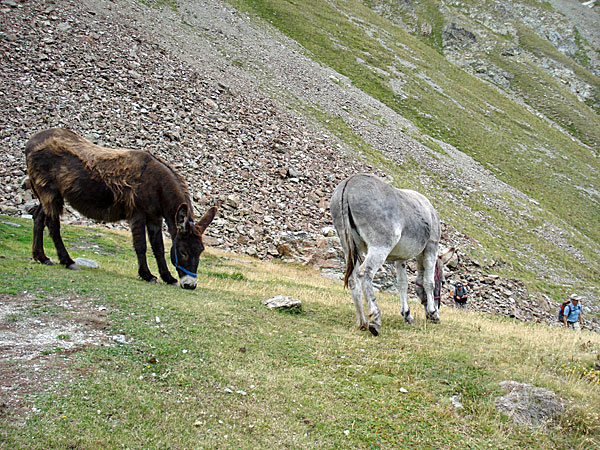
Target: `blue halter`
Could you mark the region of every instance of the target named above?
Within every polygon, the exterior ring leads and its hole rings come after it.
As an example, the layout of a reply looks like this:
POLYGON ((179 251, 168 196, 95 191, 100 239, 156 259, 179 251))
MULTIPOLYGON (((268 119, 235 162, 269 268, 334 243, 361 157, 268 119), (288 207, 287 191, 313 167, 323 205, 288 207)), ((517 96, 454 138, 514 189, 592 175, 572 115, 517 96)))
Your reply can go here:
MULTIPOLYGON (((178 259, 176 247, 175 243, 173 243, 173 247, 175 255, 175 267, 185 273, 185 274, 194 278, 197 278, 197 273, 194 273, 189 271, 183 267, 178 264, 178 259)), ((195 224, 191 221, 190 222, 190 226, 191 225, 195 224)))

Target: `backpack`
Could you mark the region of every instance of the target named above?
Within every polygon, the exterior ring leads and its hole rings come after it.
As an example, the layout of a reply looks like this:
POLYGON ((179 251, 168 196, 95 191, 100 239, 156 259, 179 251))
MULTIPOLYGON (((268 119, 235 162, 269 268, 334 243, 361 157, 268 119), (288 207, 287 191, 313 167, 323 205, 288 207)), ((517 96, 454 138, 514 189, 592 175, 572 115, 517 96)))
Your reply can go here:
POLYGON ((571 304, 569 300, 562 302, 558 315, 558 321, 562 323, 564 320, 564 311, 566 306, 571 304))

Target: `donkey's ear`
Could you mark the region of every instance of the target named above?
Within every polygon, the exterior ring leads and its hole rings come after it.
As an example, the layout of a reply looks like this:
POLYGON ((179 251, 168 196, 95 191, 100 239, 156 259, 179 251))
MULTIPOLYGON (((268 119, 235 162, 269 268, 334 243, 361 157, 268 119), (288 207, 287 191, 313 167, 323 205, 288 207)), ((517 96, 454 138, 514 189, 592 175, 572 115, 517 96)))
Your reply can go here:
POLYGON ((454 255, 456 253, 456 249, 455 248, 451 248, 450 250, 439 256, 440 261, 443 265, 447 264, 454 255))
POLYGON ((217 211, 217 207, 213 205, 196 223, 197 228, 200 233, 203 233, 204 231, 209 225, 213 220, 215 216, 217 211))
POLYGON ((177 231, 181 233, 186 233, 189 229, 190 216, 190 212, 187 204, 183 203, 178 207, 175 217, 177 230, 177 231))

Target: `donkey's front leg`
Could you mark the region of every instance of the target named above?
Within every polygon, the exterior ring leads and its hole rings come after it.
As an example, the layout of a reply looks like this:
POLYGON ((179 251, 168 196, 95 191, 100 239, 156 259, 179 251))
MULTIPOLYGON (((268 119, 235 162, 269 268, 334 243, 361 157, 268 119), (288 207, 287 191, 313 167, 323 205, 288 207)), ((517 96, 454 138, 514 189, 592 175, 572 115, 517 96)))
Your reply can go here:
POLYGON ((156 260, 161 278, 166 284, 178 284, 177 280, 172 276, 169 270, 165 259, 163 238, 162 233, 162 219, 157 220, 148 221, 147 226, 148 234, 152 250, 156 260))
POLYGON ((144 280, 150 282, 156 282, 157 278, 153 276, 148 267, 146 257, 147 244, 146 243, 146 220, 144 215, 139 213, 134 213, 129 222, 132 234, 133 244, 138 260, 138 275, 144 280))
POLYGON ((433 273, 430 278, 427 275, 427 271, 426 271, 423 283, 424 289, 427 297, 427 301, 425 306, 426 312, 426 316, 427 320, 433 323, 440 323, 440 317, 439 313, 434 297, 434 281, 430 280, 433 279, 433 273))

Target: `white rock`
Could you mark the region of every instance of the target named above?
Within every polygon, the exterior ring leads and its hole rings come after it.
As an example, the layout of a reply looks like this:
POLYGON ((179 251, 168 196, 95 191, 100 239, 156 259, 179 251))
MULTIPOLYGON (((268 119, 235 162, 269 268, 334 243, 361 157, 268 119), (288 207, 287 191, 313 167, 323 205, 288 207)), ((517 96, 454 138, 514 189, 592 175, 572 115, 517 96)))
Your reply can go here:
POLYGON ((79 257, 75 259, 75 263, 79 266, 81 267, 85 267, 93 269, 97 269, 100 267, 99 266, 95 261, 79 257))
POLYGON ((125 336, 121 334, 122 335, 114 335, 112 338, 115 343, 123 345, 128 343, 125 336))
POLYGON ((463 408, 463 404, 460 402, 459 397, 458 395, 455 395, 451 397, 452 404, 454 408, 458 409, 462 409, 463 408))
POLYGON ((302 305, 300 300, 285 296, 279 295, 269 299, 262 300, 264 305, 271 309, 300 309, 302 305))
POLYGON ((334 227, 328 226, 323 228, 322 229, 321 231, 323 236, 328 237, 332 237, 336 235, 336 231, 334 227))

